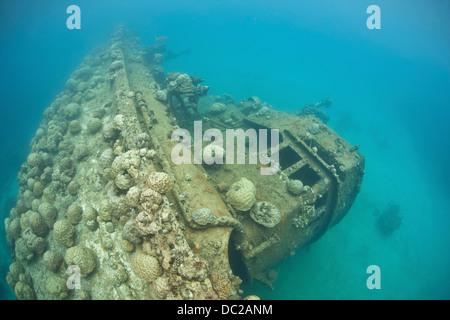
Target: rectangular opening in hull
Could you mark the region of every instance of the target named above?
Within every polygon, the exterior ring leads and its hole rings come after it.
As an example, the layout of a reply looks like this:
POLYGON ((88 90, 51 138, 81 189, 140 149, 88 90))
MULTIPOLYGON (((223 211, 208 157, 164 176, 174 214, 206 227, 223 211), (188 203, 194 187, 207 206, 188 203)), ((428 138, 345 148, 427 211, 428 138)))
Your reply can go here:
POLYGON ((315 184, 320 180, 320 176, 308 165, 305 165, 290 175, 289 176, 290 179, 303 181, 302 182, 303 184, 311 187, 315 184))
POLYGON ((282 170, 284 170, 294 164, 303 159, 302 158, 302 157, 289 146, 288 146, 280 150, 279 151, 279 162, 282 170))

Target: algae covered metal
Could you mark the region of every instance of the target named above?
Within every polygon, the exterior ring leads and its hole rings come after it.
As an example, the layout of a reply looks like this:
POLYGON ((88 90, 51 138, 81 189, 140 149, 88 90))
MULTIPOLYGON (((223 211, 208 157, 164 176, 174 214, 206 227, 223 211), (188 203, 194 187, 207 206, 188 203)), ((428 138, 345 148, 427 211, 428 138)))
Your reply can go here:
MULTIPOLYGON (((31 151, 17 178, 20 188, 16 204, 5 221, 8 242, 12 250, 12 262, 6 279, 19 299, 244 299, 240 286, 242 280, 257 279, 271 286, 271 268, 303 245, 316 239, 345 215, 358 193, 364 171, 364 157, 314 116, 294 116, 265 107, 256 96, 235 104, 225 98, 213 104, 207 112, 201 109, 201 99, 207 96, 209 87, 201 85, 202 79, 177 73, 162 74, 162 56, 157 47, 142 48, 138 38, 121 26, 115 32, 107 45, 96 50, 75 70, 64 89, 44 112, 42 122, 31 143, 31 151), (268 165, 275 171, 268 175, 261 174, 266 165, 259 163, 210 163, 191 161, 174 162, 173 153, 180 145, 173 134, 184 128, 193 135, 195 121, 201 121, 204 130, 213 129, 224 134, 229 130, 267 129, 272 135, 279 132, 278 163, 268 165)), ((247 158, 251 157, 253 148, 244 141, 243 149, 247 158)), ((226 150, 216 147, 209 152, 216 156, 226 150)))
POLYGON ((219 190, 227 187, 242 177, 252 181, 256 191, 254 204, 250 212, 230 209, 234 216, 241 221, 246 234, 244 238, 237 236, 235 242, 240 258, 245 266, 245 274, 249 280, 255 278, 270 286, 273 280, 273 266, 286 257, 294 254, 296 249, 316 240, 330 227, 339 222, 348 211, 359 191, 364 171, 364 158, 360 153, 314 116, 310 115, 298 117, 266 108, 257 98, 250 98, 235 106, 230 106, 218 117, 211 116, 210 122, 212 126, 225 128, 231 125, 226 119, 234 118, 232 126, 245 129, 278 129, 280 134, 278 147, 279 167, 276 175, 260 175, 261 164, 227 165, 221 168, 205 166, 219 190), (254 211, 259 211, 266 203, 266 211, 276 210, 280 216, 271 225, 255 219, 254 211))

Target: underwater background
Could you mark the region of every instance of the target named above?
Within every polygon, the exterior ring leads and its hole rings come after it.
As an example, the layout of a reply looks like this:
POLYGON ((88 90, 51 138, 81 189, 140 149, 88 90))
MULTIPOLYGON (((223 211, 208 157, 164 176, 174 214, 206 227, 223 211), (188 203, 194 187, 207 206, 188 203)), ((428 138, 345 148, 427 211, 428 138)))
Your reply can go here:
MULTIPOLYGON (((18 191, 16 176, 30 149, 29 144, 41 121, 43 111, 63 88, 71 73, 99 43, 106 43, 117 23, 124 23, 139 34, 143 45, 153 45, 156 36, 167 36, 166 46, 174 52, 190 51, 164 63, 165 72, 177 71, 203 77, 211 88, 209 94, 231 94, 237 102, 254 95, 281 111, 292 112, 326 97, 333 98, 328 125, 352 145, 361 145, 359 150, 367 159, 361 191, 347 216, 316 242, 298 251, 295 256, 277 265, 278 279, 271 291, 256 283, 243 285, 244 295, 255 294, 264 299, 450 299, 450 164, 449 132, 450 102, 450 3, 446 1, 390 0, 305 1, 271 0, 221 1, 177 0, 125 2, 68 0, 10 1, 0 0, 0 217, 2 221, 8 216, 18 191), (381 30, 368 30, 366 8, 373 3, 381 8, 381 30), (81 10, 81 30, 67 30, 67 6, 77 4, 81 10), (368 290, 366 268, 377 264, 381 271, 381 289, 368 290), (392 233, 378 223, 383 215, 401 216, 401 221, 391 221, 392 233)), ((0 299, 15 299, 5 279, 10 263, 10 249, 6 242, 3 221, 0 230, 0 299)))

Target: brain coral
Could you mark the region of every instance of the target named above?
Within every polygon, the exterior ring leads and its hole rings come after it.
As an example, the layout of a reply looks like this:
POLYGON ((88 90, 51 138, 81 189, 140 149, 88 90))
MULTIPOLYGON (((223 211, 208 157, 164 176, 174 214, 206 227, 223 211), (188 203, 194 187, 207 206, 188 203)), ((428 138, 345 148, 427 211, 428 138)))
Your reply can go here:
POLYGON ((81 111, 81 108, 79 104, 75 103, 71 103, 67 105, 66 105, 64 109, 63 110, 63 115, 64 115, 66 119, 71 120, 77 118, 81 111))
POLYGON ((68 288, 66 283, 66 279, 63 278, 58 276, 52 275, 46 279, 45 284, 44 282, 44 287, 47 293, 48 293, 59 298, 64 299, 67 297, 68 292, 68 288))
POLYGON ((12 220, 9 225, 6 229, 8 235, 9 235, 15 240, 19 238, 21 234, 20 218, 16 218, 12 220))
POLYGON ((74 236, 75 230, 74 226, 67 221, 63 220, 58 220, 54 225, 54 237, 57 242, 68 247, 72 246, 74 242, 74 236))
POLYGON ((57 218, 58 211, 54 206, 46 202, 44 202, 39 205, 38 210, 44 220, 49 227, 51 228, 55 222, 56 216, 57 218))
POLYGON ((32 212, 28 218, 30 227, 36 235, 41 236, 41 237, 46 235, 48 231, 48 229, 47 225, 41 215, 37 212, 32 212))
POLYGON ((226 195, 227 202, 236 210, 241 211, 247 211, 251 209, 256 200, 255 196, 256 194, 256 190, 252 182, 245 178, 241 178, 241 180, 232 184, 226 195))
POLYGON ((83 212, 82 220, 83 220, 85 224, 89 229, 93 231, 97 229, 98 225, 97 220, 97 213, 96 209, 89 205, 88 205, 83 212))
POLYGON ((67 218, 70 223, 74 225, 78 224, 81 221, 82 217, 83 210, 82 207, 77 204, 73 204, 69 206, 67 210, 67 218))
POLYGON ((289 179, 286 183, 286 184, 288 191, 295 195, 298 195, 302 193, 303 189, 303 183, 299 180, 293 180, 289 179))
POLYGON ((97 133, 102 127, 102 122, 100 119, 96 118, 92 118, 88 120, 87 124, 87 128, 90 133, 93 134, 97 133))
POLYGON ((67 265, 75 265, 80 268, 80 272, 82 276, 86 276, 94 270, 96 266, 95 258, 95 254, 91 250, 86 247, 82 246, 76 246, 69 248, 66 252, 65 257, 65 261, 67 265))
POLYGON ((23 282, 20 281, 15 285, 14 290, 15 294, 18 300, 34 300, 34 293, 31 287, 23 282))
POLYGON ((27 158, 27 164, 31 167, 38 167, 41 165, 42 159, 41 155, 40 155, 37 153, 30 153, 27 158))
POLYGON ((140 252, 138 252, 133 255, 131 263, 131 268, 136 275, 137 276, 145 281, 152 282, 162 274, 162 269, 157 259, 153 256, 144 254, 140 252))
POLYGON ((67 188, 67 192, 71 195, 77 195, 80 187, 77 181, 72 181, 68 184, 67 188))
POLYGON ((162 194, 163 194, 171 190, 174 184, 174 182, 170 176, 166 173, 162 172, 154 172, 148 177, 147 184, 148 186, 153 189, 162 194))
POLYGON ((73 134, 75 134, 81 131, 81 126, 78 120, 72 120, 69 124, 69 132, 73 134))
POLYGON ((51 271, 56 272, 59 268, 63 259, 63 257, 61 253, 53 249, 49 250, 44 253, 43 258, 44 265, 47 269, 51 271))

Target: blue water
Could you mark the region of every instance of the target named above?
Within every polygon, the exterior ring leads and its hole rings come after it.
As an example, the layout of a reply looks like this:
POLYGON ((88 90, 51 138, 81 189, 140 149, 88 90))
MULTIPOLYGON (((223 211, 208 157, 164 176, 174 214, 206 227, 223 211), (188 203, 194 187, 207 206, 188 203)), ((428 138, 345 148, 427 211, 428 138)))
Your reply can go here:
MULTIPOLYGON (((328 96, 333 98, 328 125, 353 145, 360 144, 360 151, 366 158, 366 171, 361 191, 348 215, 318 241, 277 266, 279 277, 272 292, 257 284, 244 287, 246 294, 256 294, 265 299, 450 299, 450 221, 449 188, 450 170, 447 161, 450 155, 448 121, 450 114, 450 5, 448 1, 389 0, 303 1, 274 0, 188 1, 177 0, 124 2, 120 1, 2 1, 0 5, 0 191, 0 220, 7 217, 17 191, 16 174, 29 152, 29 143, 40 123, 43 111, 63 88, 71 73, 98 43, 107 41, 115 25, 124 22, 140 36, 143 45, 152 45, 156 36, 168 36, 167 47, 174 51, 192 50, 190 54, 164 64, 165 72, 176 71, 197 75, 207 80, 211 94, 230 93, 236 101, 255 95, 280 110, 291 112, 328 96), (375 227, 374 209, 383 210, 392 202, 400 206, 403 219, 401 227, 390 237, 380 237, 375 227), (71 3, 81 7, 81 30, 68 30, 66 9, 71 3), (368 30, 366 7, 376 3, 381 9, 381 30, 368 30), (381 271, 381 289, 368 290, 366 267, 377 264, 381 271)), ((10 263, 10 250, 6 243, 2 223, 0 238, 0 299, 13 299, 14 295, 4 280, 10 263)))

